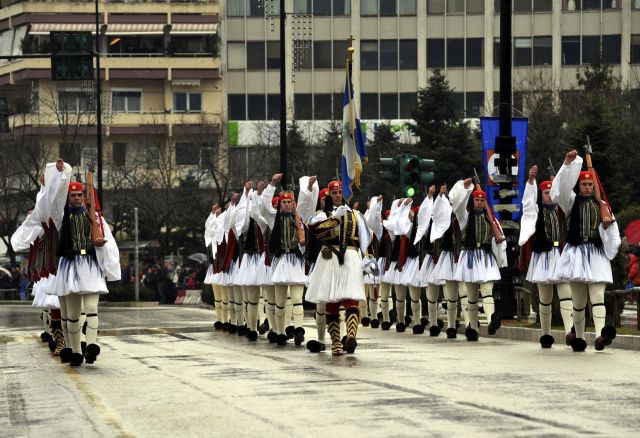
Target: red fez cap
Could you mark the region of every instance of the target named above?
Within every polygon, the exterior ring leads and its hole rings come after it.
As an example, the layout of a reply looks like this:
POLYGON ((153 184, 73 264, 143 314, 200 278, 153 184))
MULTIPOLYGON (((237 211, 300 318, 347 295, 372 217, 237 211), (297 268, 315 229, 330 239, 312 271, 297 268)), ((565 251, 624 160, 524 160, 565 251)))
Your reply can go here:
POLYGON ((581 171, 579 175, 579 180, 581 181, 586 180, 593 181, 593 176, 591 172, 587 171, 581 171))
POLYGON ((84 191, 84 186, 82 183, 78 182, 70 182, 68 188, 68 192, 73 192, 84 191))
POLYGON ((280 201, 285 200, 289 200, 294 201, 295 199, 294 194, 291 192, 282 192, 280 196, 280 201))
POLYGON ((328 190, 331 191, 338 190, 342 190, 342 182, 340 181, 331 181, 328 186, 328 190))
POLYGON ((274 196, 272 199, 272 206, 276 207, 278 203, 280 198, 278 197, 280 196, 274 196))
POLYGON ((484 191, 480 190, 474 190, 472 193, 472 197, 475 199, 485 199, 486 201, 486 194, 484 191))
POLYGON ((326 197, 329 192, 329 189, 327 188, 323 188, 319 193, 319 197, 322 198, 326 197))
POLYGON ((390 216, 391 212, 391 210, 389 209, 385 211, 384 216, 386 218, 388 218, 390 216))
POLYGON ((416 207, 412 207, 411 210, 414 214, 417 214, 419 212, 419 208, 421 207, 417 206, 414 206, 416 207))
POLYGON ((541 191, 550 190, 552 185, 552 182, 550 181, 544 181, 539 184, 539 188, 541 191))

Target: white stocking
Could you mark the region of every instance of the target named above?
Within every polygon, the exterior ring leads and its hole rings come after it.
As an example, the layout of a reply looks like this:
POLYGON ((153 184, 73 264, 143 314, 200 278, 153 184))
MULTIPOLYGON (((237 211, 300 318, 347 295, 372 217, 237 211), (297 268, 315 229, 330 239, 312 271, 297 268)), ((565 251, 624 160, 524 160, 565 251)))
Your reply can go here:
POLYGON ((63 332, 63 336, 65 341, 65 346, 70 349, 70 342, 67 324, 68 318, 67 314, 67 310, 66 297, 64 296, 60 296, 59 299, 61 318, 61 323, 63 332))
POLYGON ((271 285, 272 286, 263 286, 263 292, 265 296, 266 306, 266 313, 269 324, 271 330, 276 331, 275 312, 275 287, 271 285))
POLYGON ((229 321, 231 325, 237 325, 235 309, 236 309, 235 302, 234 290, 233 286, 223 286, 227 292, 228 302, 228 307, 229 321))
POLYGON ((378 309, 378 302, 377 289, 375 285, 367 285, 366 287, 368 291, 368 305, 370 314, 372 319, 377 319, 378 309))
POLYGON ((404 324, 405 322, 405 312, 407 287, 403 285, 394 285, 396 293, 397 322, 404 324))
POLYGON ((421 304, 420 300, 421 292, 421 288, 414 286, 408 286, 411 303, 412 315, 412 325, 417 325, 421 324, 422 312, 421 304))
POLYGON ((571 289, 569 283, 558 283, 556 286, 559 299, 560 309, 564 327, 565 333, 569 333, 573 325, 573 305, 571 295, 571 289))
POLYGON ((287 297, 288 285, 276 285, 275 288, 275 332, 279 335, 285 334, 285 310, 287 301, 287 297))
POLYGON ((303 303, 303 299, 304 285, 290 285, 290 293, 291 299, 294 324, 296 328, 303 327, 304 313, 303 303))
POLYGON ((491 323, 491 317, 495 311, 495 307, 493 295, 493 288, 494 282, 490 280, 489 282, 481 283, 480 286, 480 293, 482 294, 484 311, 487 319, 487 324, 491 323))
POLYGON ((81 332, 82 326, 80 323, 80 317, 82 306, 82 295, 76 294, 70 294, 66 296, 67 314, 68 319, 67 322, 70 343, 69 347, 73 349, 73 353, 77 353, 82 354, 81 347, 82 334, 81 332))
POLYGON ((457 282, 447 280, 445 283, 444 290, 445 299, 447 300, 447 328, 452 328, 456 329, 458 299, 457 282))
POLYGON ((293 310, 290 286, 287 292, 287 298, 285 310, 285 315, 284 324, 285 328, 291 325, 292 316, 293 314, 293 310))
POLYGON ((260 297, 260 286, 246 286, 247 298, 247 323, 250 331, 257 331, 258 319, 258 309, 260 297))
POLYGON ((465 283, 466 287, 467 295, 467 302, 468 322, 470 327, 474 330, 478 331, 478 284, 474 283, 465 283))
POLYGON ((317 334, 318 342, 322 344, 325 342, 326 326, 326 314, 325 316, 326 304, 324 303, 317 303, 316 306, 316 316, 315 316, 317 327, 317 334))
POLYGON ((461 307, 462 315, 464 319, 465 326, 470 323, 468 311, 468 302, 467 283, 463 282, 457 282, 458 286, 459 296, 461 307))
POLYGON ((604 302, 604 295, 606 284, 604 283, 590 283, 588 286, 590 300, 592 304, 592 313, 596 337, 601 336, 601 332, 605 325, 606 317, 606 310, 604 302))
POLYGON ((239 327, 244 325, 245 323, 244 307, 242 290, 241 286, 234 285, 233 287, 234 301, 234 305, 236 321, 235 324, 239 327))
POLYGON ((214 298, 215 307, 216 315, 216 321, 224 322, 223 318, 222 301, 222 297, 221 286, 213 284, 212 287, 214 298))
POLYGON ((390 322, 389 307, 389 300, 391 289, 391 285, 387 283, 381 283, 380 286, 381 304, 380 306, 383 317, 383 321, 390 322))
POLYGON ((541 327, 543 335, 550 335, 551 329, 552 310, 553 294, 553 284, 543 284, 538 284, 539 300, 539 310, 541 327))
POLYGON ((439 292, 439 285, 429 284, 427 288, 428 311, 429 325, 431 327, 437 326, 437 303, 439 292))
POLYGON ((96 344, 99 323, 98 314, 98 305, 100 294, 96 293, 82 295, 83 302, 86 315, 86 339, 87 345, 92 344, 96 344))
POLYGON ((572 295, 573 307, 573 316, 576 338, 584 339, 585 325, 585 308, 587 304, 588 294, 588 287, 586 283, 576 282, 570 282, 570 286, 572 295))

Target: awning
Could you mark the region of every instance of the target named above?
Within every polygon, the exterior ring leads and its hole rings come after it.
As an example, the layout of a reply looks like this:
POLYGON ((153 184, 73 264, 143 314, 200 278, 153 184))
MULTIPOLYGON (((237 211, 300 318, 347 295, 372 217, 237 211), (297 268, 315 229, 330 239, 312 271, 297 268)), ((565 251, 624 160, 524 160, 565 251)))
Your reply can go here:
POLYGON ((198 79, 179 79, 177 80, 172 80, 172 85, 174 86, 178 86, 187 87, 192 86, 196 87, 200 86, 200 80, 198 79))
POLYGON ((162 34, 164 33, 165 24, 157 23, 116 23, 114 24, 109 24, 106 33, 108 35, 129 35, 162 34))
POLYGON ((66 32, 75 31, 89 31, 95 34, 95 24, 89 23, 32 23, 30 29, 29 34, 35 35, 44 34, 48 34, 53 31, 68 31, 66 32))
POLYGON ((170 33, 178 35, 205 34, 213 34, 217 33, 218 25, 217 23, 176 23, 172 25, 170 33))

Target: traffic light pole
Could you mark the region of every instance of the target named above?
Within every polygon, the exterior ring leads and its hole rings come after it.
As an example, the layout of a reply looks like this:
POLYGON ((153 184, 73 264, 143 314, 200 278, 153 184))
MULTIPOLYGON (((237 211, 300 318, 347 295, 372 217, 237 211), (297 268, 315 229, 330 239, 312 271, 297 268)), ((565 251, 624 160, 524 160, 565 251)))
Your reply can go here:
POLYGON ((100 49, 100 36, 99 13, 99 0, 95 0, 95 53, 96 67, 95 71, 96 89, 96 122, 97 162, 97 174, 98 198, 101 206, 103 202, 103 182, 102 139, 102 126, 101 103, 100 49))
POLYGON ((286 123, 287 119, 286 102, 286 59, 285 55, 286 49, 285 38, 286 34, 285 29, 286 20, 285 1, 281 0, 279 13, 280 17, 280 83, 280 170, 283 174, 282 181, 285 182, 287 177, 287 128, 286 123))

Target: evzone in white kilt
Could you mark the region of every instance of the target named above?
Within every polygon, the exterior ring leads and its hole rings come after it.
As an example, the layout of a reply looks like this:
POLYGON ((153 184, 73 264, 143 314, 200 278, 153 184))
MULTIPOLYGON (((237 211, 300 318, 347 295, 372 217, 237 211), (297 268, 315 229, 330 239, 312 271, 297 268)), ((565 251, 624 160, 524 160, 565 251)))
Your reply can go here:
POLYGON ((559 278, 557 268, 564 242, 566 233, 565 215, 555 203, 545 203, 543 198, 551 189, 552 181, 544 181, 537 187, 535 177, 537 173, 536 166, 526 184, 522 202, 523 210, 520 227, 519 245, 523 248, 521 258, 529 262, 526 274, 526 280, 537 285, 539 296, 539 311, 542 335, 539 342, 543 348, 550 348, 555 341, 551 334, 552 305, 554 284, 557 290, 566 338, 566 342, 570 344, 573 336, 571 329, 573 325, 571 293, 569 284, 559 278))
POLYGON ((363 216, 371 233, 371 242, 368 249, 368 256, 375 263, 377 268, 372 271, 364 273, 364 279, 366 299, 360 310, 362 326, 367 326, 371 325, 372 328, 378 328, 380 324, 378 317, 378 301, 380 294, 380 287, 381 277, 384 271, 384 258, 379 254, 380 244, 383 237, 382 212, 382 196, 370 198, 368 207, 363 216), (371 316, 367 316, 367 310, 371 316))
MULTIPOLYGON (((401 236, 396 234, 396 229, 399 217, 398 213, 401 205, 402 199, 392 201, 391 208, 385 213, 386 219, 383 220, 383 238, 380 244, 379 255, 380 253, 379 266, 383 266, 380 272, 380 291, 381 309, 383 320, 380 327, 384 331, 389 330, 392 324, 390 312, 390 302, 393 302, 392 297, 392 287, 400 282, 400 277, 401 273, 396 269, 400 251, 401 236)), ((396 321, 405 325, 405 321, 398 318, 396 321)), ((394 303, 393 308, 398 312, 397 305, 394 303)), ((398 292, 396 287, 396 299, 398 292)))
POLYGON ((457 315, 458 299, 462 300, 462 309, 465 316, 465 322, 468 322, 466 292, 459 297, 459 285, 464 283, 457 281, 455 277, 456 263, 456 241, 459 235, 457 223, 452 206, 447 195, 446 186, 442 186, 434 201, 431 227, 429 239, 432 244, 437 244, 439 253, 431 275, 434 284, 444 284, 444 297, 447 301, 447 328, 446 333, 448 339, 455 339, 457 335, 457 315))
MULTIPOLYGON (((370 232, 363 216, 358 212, 350 209, 343 201, 337 205, 332 201, 331 205, 325 205, 325 209, 315 214, 309 221, 310 231, 323 240, 323 248, 310 277, 307 293, 307 301, 318 303, 326 303, 326 315, 327 327, 331 338, 333 355, 342 355, 345 351, 352 354, 357 346, 356 336, 360 320, 359 302, 365 298, 363 275, 362 254, 365 254, 370 243, 370 232), (341 305, 346 308, 346 345, 342 344, 338 311, 341 305)), ((328 184, 329 193, 336 197, 342 195, 342 184, 338 181, 333 181, 328 184)))
POLYGON ((506 242, 497 243, 493 233, 493 224, 484 209, 475 209, 472 205, 468 206, 473 191, 474 199, 486 199, 486 194, 479 190, 474 191, 470 180, 456 182, 450 193, 450 198, 462 235, 462 248, 454 275, 455 281, 464 282, 467 288, 468 302, 469 324, 465 331, 465 335, 469 341, 478 341, 478 291, 483 297, 483 307, 489 324, 488 329, 489 334, 493 334, 500 326, 500 317, 495 312, 495 306, 492 292, 494 282, 501 279, 499 268, 506 266, 506 242))
MULTIPOLYGON (((89 208, 82 204, 77 205, 78 199, 85 199, 90 203, 96 202, 97 198, 91 199, 84 198, 84 186, 78 182, 73 182, 66 185, 60 184, 56 193, 51 199, 50 208, 52 220, 59 232, 59 240, 58 251, 59 259, 55 281, 48 293, 59 296, 62 313, 66 313, 68 336, 71 350, 70 365, 79 366, 83 361, 89 364, 94 363, 100 353, 100 348, 97 344, 98 323, 98 303, 100 295, 108 293, 106 282, 121 280, 119 249, 107 223, 101 215, 96 212, 96 218, 90 218, 89 208), (99 227, 103 242, 99 245, 92 239, 92 222, 96 222, 99 227), (83 310, 87 320, 82 324, 80 318, 83 310), (85 347, 82 340, 83 324, 86 342, 85 347)), ((67 174, 66 166, 62 173, 67 174)))
POLYGON ((274 175, 271 182, 263 191, 261 195, 263 212, 265 219, 271 230, 270 245, 272 272, 271 281, 275 287, 275 302, 276 342, 279 346, 286 345, 288 338, 293 337, 295 345, 300 345, 304 340, 305 331, 303 325, 304 314, 303 303, 304 287, 307 282, 304 257, 304 229, 300 218, 294 208, 295 197, 292 192, 282 192, 279 197, 277 208, 273 208, 272 202, 279 179, 274 175), (286 313, 287 293, 290 293, 294 326, 287 326, 286 313))
POLYGON ((227 289, 220 284, 221 267, 224 255, 222 244, 224 240, 224 233, 223 222, 225 213, 216 205, 214 205, 210 214, 205 223, 205 231, 204 236, 209 260, 210 261, 204 283, 211 285, 214 297, 214 303, 216 314, 216 320, 214 324, 215 330, 228 330, 229 325, 228 318, 228 302, 227 289))
POLYGON ((585 310, 588 297, 591 301, 593 319, 596 335, 595 350, 603 350, 616 336, 615 326, 605 326, 606 311, 604 300, 604 293, 607 284, 613 281, 610 261, 616 256, 621 241, 617 224, 608 210, 605 214, 608 222, 606 229, 601 212, 601 208, 606 209, 606 202, 597 200, 593 194, 581 194, 582 184, 591 185, 593 193, 598 182, 595 174, 591 171, 581 172, 583 159, 574 152, 567 154, 564 162, 552 184, 550 196, 564 212, 567 218, 567 236, 563 251, 557 262, 556 272, 559 278, 570 283, 573 305, 573 319, 575 330, 575 337, 571 343, 572 349, 579 352, 586 350, 586 341, 584 340, 585 310))

